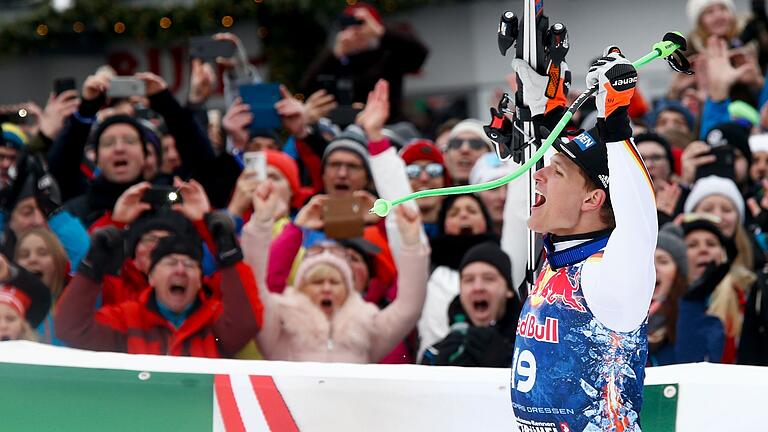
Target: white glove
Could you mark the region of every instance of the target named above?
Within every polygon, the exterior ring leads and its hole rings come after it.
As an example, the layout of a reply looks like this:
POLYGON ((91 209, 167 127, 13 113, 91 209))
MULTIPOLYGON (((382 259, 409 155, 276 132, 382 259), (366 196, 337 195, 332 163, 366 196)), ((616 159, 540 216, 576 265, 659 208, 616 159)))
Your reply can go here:
POLYGON ((604 52, 604 56, 593 63, 586 77, 586 83, 589 88, 598 83, 598 89, 595 95, 598 118, 606 118, 619 108, 628 106, 633 95, 637 82, 637 71, 630 61, 625 58, 616 46, 608 46, 604 52))
POLYGON ((566 105, 566 97, 570 84, 570 73, 568 73, 568 67, 566 62, 561 62, 559 84, 554 97, 550 99, 545 95, 549 79, 549 77, 540 75, 524 60, 516 58, 511 63, 512 68, 514 69, 522 84, 523 88, 523 98, 524 104, 530 108, 532 116, 548 113, 554 108, 566 105))

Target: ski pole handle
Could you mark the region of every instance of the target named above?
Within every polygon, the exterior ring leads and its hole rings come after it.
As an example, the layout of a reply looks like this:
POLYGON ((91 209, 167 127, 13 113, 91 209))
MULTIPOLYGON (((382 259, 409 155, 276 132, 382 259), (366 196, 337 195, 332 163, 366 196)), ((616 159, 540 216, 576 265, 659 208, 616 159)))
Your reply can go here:
MULTIPOLYGON (((574 114, 585 101, 597 91, 599 85, 595 85, 585 91, 577 97, 551 132, 530 159, 512 173, 493 181, 472 185, 467 185, 417 191, 394 200, 377 199, 369 212, 382 217, 386 217, 393 207, 408 201, 424 197, 473 193, 492 189, 506 184, 519 177, 534 166, 544 155, 563 130, 574 114)), ((679 48, 680 44, 666 40, 653 44, 652 51, 633 62, 633 66, 637 69, 658 58, 665 58, 671 55, 679 48)), ((675 32, 678 36, 683 37, 679 32, 675 32)))

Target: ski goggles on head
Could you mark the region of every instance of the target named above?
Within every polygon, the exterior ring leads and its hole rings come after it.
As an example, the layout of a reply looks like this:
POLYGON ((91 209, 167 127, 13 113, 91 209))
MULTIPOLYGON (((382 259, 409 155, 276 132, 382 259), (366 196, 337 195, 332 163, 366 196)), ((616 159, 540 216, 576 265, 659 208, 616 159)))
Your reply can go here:
POLYGON ((466 142, 472 150, 480 150, 487 149, 488 147, 487 143, 481 139, 464 139, 454 138, 449 140, 447 144, 447 150, 455 150, 460 149, 466 142))
POLYGON ((435 178, 442 177, 444 172, 444 168, 441 164, 437 163, 430 163, 425 165, 411 164, 406 166, 406 173, 409 179, 416 179, 420 177, 422 172, 426 172, 430 178, 435 178))

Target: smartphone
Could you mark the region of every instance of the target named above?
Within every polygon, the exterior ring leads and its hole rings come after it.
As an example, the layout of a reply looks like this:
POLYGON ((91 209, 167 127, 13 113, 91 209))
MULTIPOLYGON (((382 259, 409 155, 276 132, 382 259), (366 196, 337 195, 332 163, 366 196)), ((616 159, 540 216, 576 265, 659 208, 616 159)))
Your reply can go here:
POLYGON ((267 166, 266 155, 261 151, 256 151, 254 152, 247 152, 243 154, 244 168, 247 171, 256 173, 256 177, 259 181, 263 181, 267 179, 267 166))
POLYGON ((337 21, 339 28, 343 30, 351 26, 364 24, 362 23, 364 22, 353 16, 345 14, 343 14, 338 17, 337 21))
POLYGON ((199 37, 194 37, 189 39, 189 54, 191 58, 199 58, 205 62, 213 62, 218 57, 222 57, 227 58, 231 57, 235 54, 236 46, 231 41, 225 40, 215 40, 208 36, 203 36, 199 37))
POLYGON ((169 207, 173 204, 181 203, 183 202, 181 194, 178 192, 177 188, 171 186, 153 185, 151 188, 146 190, 143 195, 141 201, 148 203, 155 208, 169 207))
POLYGON ((145 82, 130 76, 118 76, 111 79, 107 95, 108 97, 117 98, 124 98, 134 96, 146 96, 146 87, 145 82))
POLYGON ((66 91, 71 90, 76 90, 76 82, 74 78, 59 78, 54 80, 53 85, 53 90, 55 95, 57 96, 66 91))
POLYGON ((731 179, 735 178, 734 161, 734 150, 730 146, 724 145, 713 147, 712 148, 710 153, 716 157, 715 161, 706 165, 702 165, 697 168, 695 176, 696 180, 712 175, 731 179))
POLYGON ((360 237, 363 235, 364 225, 364 210, 359 200, 353 197, 341 197, 337 198, 329 198, 323 206, 323 212, 324 232, 327 237, 333 239, 342 239, 360 237))
POLYGON ((250 105, 250 110, 253 115, 253 120, 250 126, 250 131, 267 130, 274 130, 282 127, 282 121, 273 105, 282 99, 278 84, 270 83, 262 83, 260 84, 244 84, 239 86, 240 97, 244 103, 250 105))

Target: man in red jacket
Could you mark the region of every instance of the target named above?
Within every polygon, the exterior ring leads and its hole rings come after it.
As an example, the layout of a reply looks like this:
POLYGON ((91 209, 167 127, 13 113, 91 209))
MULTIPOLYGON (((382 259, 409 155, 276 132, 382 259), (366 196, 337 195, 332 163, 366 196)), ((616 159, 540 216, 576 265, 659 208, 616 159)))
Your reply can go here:
POLYGON ((111 271, 116 272, 122 262, 123 239, 119 231, 112 226, 93 232, 90 251, 67 288, 57 307, 55 318, 57 336, 73 348, 125 352, 137 354, 159 354, 207 357, 231 357, 258 332, 262 322, 262 307, 250 268, 242 262, 242 254, 234 234, 234 225, 224 213, 207 214, 205 219, 216 246, 218 263, 221 270, 220 293, 214 296, 209 288, 203 284, 200 262, 202 255, 199 239, 176 236, 163 237, 152 252, 148 283, 153 289, 144 291, 139 299, 103 307, 94 313, 97 297, 101 292, 103 276, 111 271))

